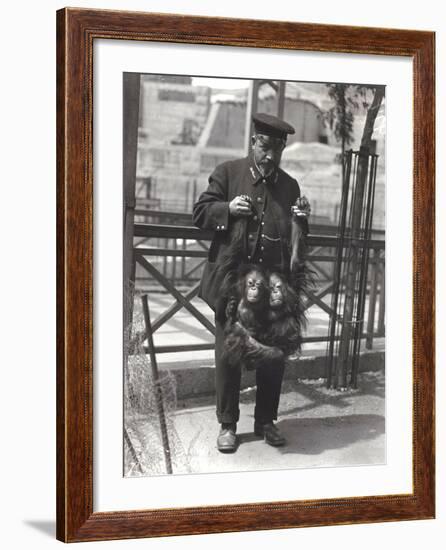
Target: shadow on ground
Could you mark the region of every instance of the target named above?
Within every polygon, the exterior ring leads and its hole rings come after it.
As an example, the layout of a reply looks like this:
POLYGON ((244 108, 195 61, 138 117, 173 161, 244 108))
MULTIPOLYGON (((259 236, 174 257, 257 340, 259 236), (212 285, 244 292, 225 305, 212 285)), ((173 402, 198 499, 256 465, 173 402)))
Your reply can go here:
MULTIPOLYGON (((277 424, 288 442, 284 447, 271 447, 253 433, 255 398, 256 390, 255 386, 242 390, 240 397, 240 417, 237 427, 239 445, 236 453, 229 455, 218 452, 216 442, 219 427, 215 413, 215 396, 211 395, 179 401, 170 421, 174 433, 170 434, 174 452, 178 457, 175 474, 247 471, 381 464, 385 463, 385 372, 374 372, 361 375, 357 389, 342 391, 326 389, 324 379, 284 380, 277 424), (182 445, 176 446, 176 440, 182 445)), ((152 438, 150 448, 158 440, 158 461, 161 465, 159 470, 155 470, 153 460, 144 460, 143 471, 157 475, 164 472, 163 457, 157 422, 152 426, 148 425, 149 419, 141 417, 140 433, 156 432, 157 438, 152 438)), ((145 456, 143 438, 135 443, 136 450, 145 456)))
MULTIPOLYGON (((381 399, 385 399, 385 379, 383 373, 363 373, 360 377, 358 385, 358 389, 347 389, 347 391, 342 391, 326 388, 324 380, 285 380, 282 387, 283 403, 287 402, 286 395, 293 392, 297 392, 300 396, 299 405, 291 408, 282 406, 282 412, 286 414, 298 413, 298 414, 325 406, 339 409, 340 413, 351 408, 352 402, 365 397, 376 397, 381 399)), ((250 398, 247 394, 246 398, 250 398)))
POLYGON ((53 520, 24 520, 24 524, 35 529, 40 532, 51 537, 51 538, 55 538, 56 534, 56 522, 53 520))
POLYGON ((287 418, 277 423, 287 440, 287 445, 278 449, 283 454, 289 454, 293 453, 315 455, 331 450, 341 449, 360 442, 375 439, 385 433, 385 421, 383 416, 372 414, 353 414, 345 416, 316 418, 287 418))

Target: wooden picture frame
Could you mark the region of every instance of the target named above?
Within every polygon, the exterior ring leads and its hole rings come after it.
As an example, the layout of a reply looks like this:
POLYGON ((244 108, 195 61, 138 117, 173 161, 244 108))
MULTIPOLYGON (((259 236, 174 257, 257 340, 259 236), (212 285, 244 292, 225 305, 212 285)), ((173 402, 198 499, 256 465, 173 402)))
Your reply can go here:
POLYGON ((435 36, 432 32, 217 18, 65 8, 57 12, 57 539, 68 542, 238 531, 433 518, 435 506, 434 441, 434 77, 435 36), (409 494, 375 495, 360 497, 169 509, 125 510, 118 512, 93 512, 93 139, 93 42, 100 38, 130 40, 365 54, 410 57, 413 61, 413 175, 413 491, 409 494))

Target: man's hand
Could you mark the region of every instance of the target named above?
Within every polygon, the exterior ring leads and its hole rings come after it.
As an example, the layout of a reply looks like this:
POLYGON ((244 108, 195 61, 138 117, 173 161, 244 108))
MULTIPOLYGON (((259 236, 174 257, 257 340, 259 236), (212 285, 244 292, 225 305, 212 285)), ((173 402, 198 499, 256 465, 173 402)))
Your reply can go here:
POLYGON ((234 198, 229 204, 229 211, 231 216, 236 217, 248 217, 252 215, 252 211, 251 200, 247 195, 241 195, 234 198))
POLYGON ((308 200, 305 196, 299 197, 296 201, 295 205, 292 206, 291 209, 292 214, 298 217, 304 217, 308 218, 311 212, 311 208, 310 204, 308 200))

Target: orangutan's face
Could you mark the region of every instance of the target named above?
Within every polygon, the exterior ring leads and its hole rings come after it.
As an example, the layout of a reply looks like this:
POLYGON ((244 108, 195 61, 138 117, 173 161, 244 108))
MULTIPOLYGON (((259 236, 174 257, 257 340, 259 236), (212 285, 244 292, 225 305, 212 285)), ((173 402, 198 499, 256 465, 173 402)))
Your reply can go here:
POLYGON ((265 299, 267 292, 267 282, 263 274, 256 270, 252 270, 246 274, 245 297, 248 303, 254 304, 258 303, 265 299))
POLYGON ((270 308, 275 309, 282 307, 284 300, 284 287, 283 282, 280 276, 279 277, 276 273, 272 273, 269 279, 270 299, 270 308))

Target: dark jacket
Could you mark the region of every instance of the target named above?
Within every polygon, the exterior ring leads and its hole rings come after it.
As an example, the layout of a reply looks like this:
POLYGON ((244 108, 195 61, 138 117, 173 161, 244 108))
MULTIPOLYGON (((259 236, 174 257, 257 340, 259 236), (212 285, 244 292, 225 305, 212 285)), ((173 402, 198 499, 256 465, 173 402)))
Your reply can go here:
POLYGON ((244 158, 226 162, 217 166, 209 178, 209 185, 206 191, 201 194, 193 209, 193 223, 200 228, 215 231, 202 277, 199 295, 214 311, 224 275, 218 267, 241 231, 247 233, 246 262, 262 262, 260 250, 265 248, 263 244, 269 245, 273 242, 277 252, 274 256, 274 263, 279 265, 270 265, 266 256, 264 266, 282 270, 288 268, 290 255, 291 209, 300 195, 298 182, 281 169, 266 179, 262 177, 251 156, 244 158), (250 219, 229 217, 229 204, 232 199, 241 194, 251 196, 254 214, 250 219))

